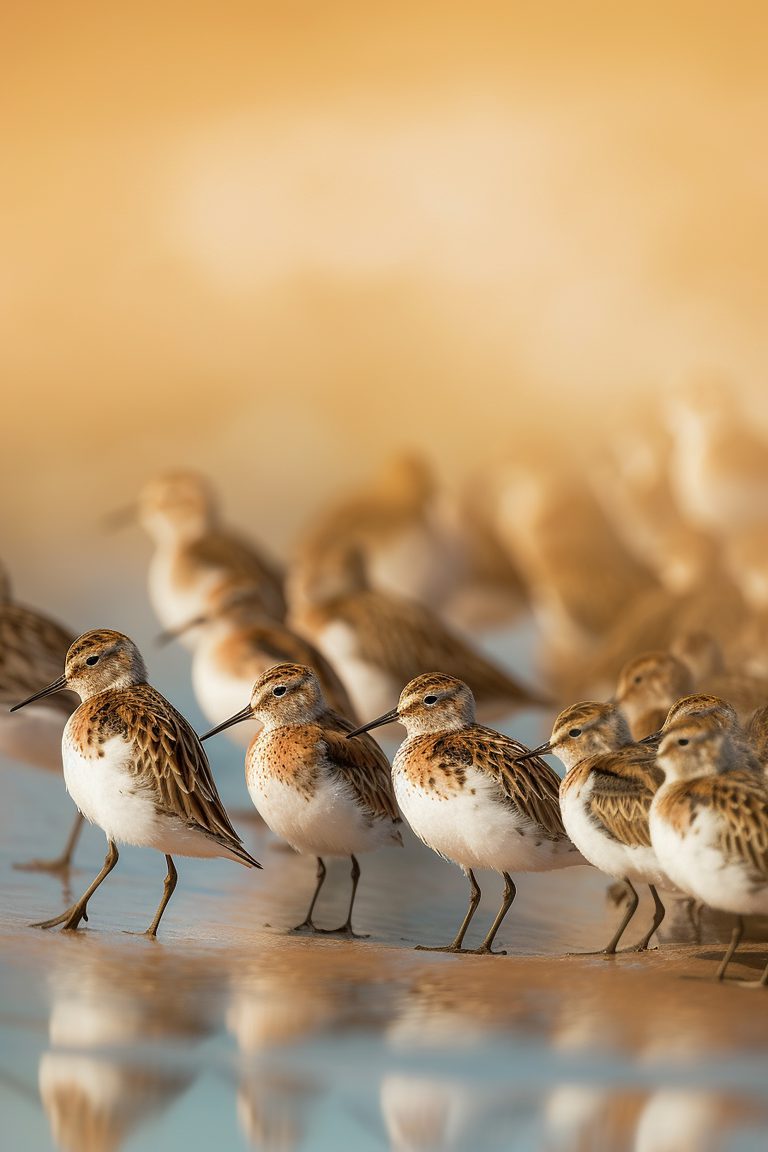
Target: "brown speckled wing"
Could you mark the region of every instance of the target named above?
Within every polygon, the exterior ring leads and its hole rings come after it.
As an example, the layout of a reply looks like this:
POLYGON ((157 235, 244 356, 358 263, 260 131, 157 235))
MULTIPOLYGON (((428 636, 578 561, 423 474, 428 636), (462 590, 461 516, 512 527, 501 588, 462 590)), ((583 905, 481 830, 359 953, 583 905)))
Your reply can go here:
POLYGON ((426 671, 442 672, 465 680, 478 702, 508 700, 521 703, 540 702, 541 697, 521 684, 447 628, 441 619, 422 605, 402 598, 370 591, 336 602, 329 613, 349 622, 356 632, 362 659, 385 668, 395 680, 403 684, 426 671))
POLYGON ((761 779, 749 772, 735 771, 695 781, 689 792, 692 805, 712 805, 721 823, 720 846, 728 856, 743 861, 754 869, 757 879, 764 881, 768 876, 768 791, 761 779))
POLYGON ((559 777, 539 756, 514 764, 515 757, 528 750, 522 743, 495 730, 475 725, 471 728, 442 734, 434 738, 432 753, 465 770, 472 767, 496 781, 505 799, 521 814, 539 827, 547 838, 555 840, 566 837, 559 806, 559 777))
MULTIPOLYGON (((17 604, 4 604, 0 609, 0 704, 9 707, 51 683, 63 673, 67 651, 75 637, 52 620, 32 610, 17 604)), ((63 716, 69 715, 78 704, 75 694, 63 692, 47 698, 47 705, 60 709, 63 716)))
POLYGON ((324 715, 319 722, 322 728, 322 737, 327 749, 328 761, 354 791, 367 811, 378 818, 388 818, 397 823, 401 820, 394 794, 390 765, 383 751, 375 741, 365 733, 349 741, 345 734, 354 730, 354 725, 345 718, 330 712, 324 715))
POLYGON ((249 542, 243 540, 235 534, 222 531, 208 534, 191 544, 187 550, 188 558, 194 563, 248 580, 264 592, 266 606, 282 619, 285 611, 282 574, 278 568, 249 542))
POLYGON ((654 754, 648 750, 629 747, 613 754, 593 758, 583 766, 589 771, 593 787, 588 803, 588 811, 612 838, 626 845, 649 847, 651 843, 649 829, 648 816, 653 797, 664 779, 662 771, 656 766, 654 754))
POLYGON ((155 689, 146 684, 135 686, 119 694, 109 693, 108 711, 113 715, 112 724, 125 736, 134 735, 136 742, 136 753, 133 763, 135 773, 150 784, 156 792, 158 809, 166 813, 176 815, 187 823, 196 826, 227 847, 247 863, 256 864, 244 848, 227 815, 219 796, 204 749, 197 735, 182 715, 155 689))

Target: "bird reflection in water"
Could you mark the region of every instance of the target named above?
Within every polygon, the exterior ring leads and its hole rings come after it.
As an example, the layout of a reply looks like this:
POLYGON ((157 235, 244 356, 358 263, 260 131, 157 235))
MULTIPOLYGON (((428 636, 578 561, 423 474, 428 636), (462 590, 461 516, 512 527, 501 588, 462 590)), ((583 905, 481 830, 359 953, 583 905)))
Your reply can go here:
POLYGON ((202 961, 157 952, 127 956, 125 949, 97 949, 63 949, 50 976, 49 1048, 41 1054, 38 1071, 39 1092, 55 1146, 63 1152, 116 1152, 132 1132, 168 1107, 195 1079, 198 1069, 189 1056, 189 1048, 215 1030, 220 1017, 219 979, 210 957, 202 961))

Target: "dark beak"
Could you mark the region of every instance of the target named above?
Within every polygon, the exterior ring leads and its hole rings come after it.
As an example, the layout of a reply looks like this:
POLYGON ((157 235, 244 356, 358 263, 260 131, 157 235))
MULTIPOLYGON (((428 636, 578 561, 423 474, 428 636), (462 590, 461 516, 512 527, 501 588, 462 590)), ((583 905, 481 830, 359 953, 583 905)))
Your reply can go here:
POLYGON ((111 511, 102 518, 102 526, 105 531, 111 532, 123 529, 136 523, 138 510, 135 504, 111 511))
POLYGON ((160 646, 165 646, 177 639, 193 628, 207 623, 207 617, 203 616, 198 616, 188 621, 181 625, 162 631, 156 638, 156 643, 160 646))
POLYGON ((663 734, 662 730, 658 730, 639 740, 638 743, 642 745, 654 745, 659 742, 663 734))
POLYGON ((400 722, 397 707, 389 712, 357 728, 351 732, 346 734, 346 738, 348 739, 389 723, 394 722, 400 722))
POLYGON ((237 724, 253 718, 253 712, 250 703, 241 710, 226 720, 200 736, 201 742, 237 724))
POLYGON ((9 712, 14 712, 34 702, 47 696, 63 690, 67 687, 66 675, 64 673, 50 685, 10 708, 9 712))
POLYGON ((515 763, 523 762, 538 756, 549 755, 552 751, 551 743, 548 741, 535 748, 518 755, 514 760, 515 763))

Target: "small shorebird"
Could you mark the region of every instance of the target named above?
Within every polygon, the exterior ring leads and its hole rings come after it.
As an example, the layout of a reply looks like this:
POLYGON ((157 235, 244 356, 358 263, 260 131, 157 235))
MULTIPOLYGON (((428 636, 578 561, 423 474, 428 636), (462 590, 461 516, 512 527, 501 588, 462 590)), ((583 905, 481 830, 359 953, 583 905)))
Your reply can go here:
MULTIPOLYGON (((743 933, 743 915, 768 915, 768 794, 762 764, 743 745, 735 744, 728 732, 714 726, 709 717, 690 718, 665 732, 656 758, 665 778, 654 798, 650 812, 651 842, 661 865, 677 886, 710 907, 736 914, 737 919, 730 945, 717 971, 717 980, 722 980, 743 933)), ((768 965, 756 984, 768 985, 768 965)))
POLYGON ((560 806, 565 830, 587 861, 610 876, 624 881, 631 897, 623 919, 603 953, 612 956, 638 907, 639 899, 632 881, 648 884, 654 903, 654 918, 650 929, 633 951, 644 951, 664 918, 665 910, 655 886, 670 887, 667 878, 652 849, 648 824, 648 814, 653 797, 662 780, 662 772, 656 768, 654 751, 633 741, 624 716, 615 704, 588 701, 574 705, 561 712, 554 723, 550 740, 530 754, 555 753, 567 769, 559 788, 560 806))
MULTIPOLYGON (((198 638, 192 661, 192 683, 198 703, 210 724, 218 724, 233 714, 249 696, 254 683, 273 664, 288 662, 309 665, 316 673, 325 698, 333 711, 355 719, 355 712, 345 688, 329 662, 315 646, 282 623, 264 617, 260 593, 248 586, 242 587, 228 583, 212 594, 210 611, 186 625, 198 629, 198 638)), ((246 747, 261 726, 255 719, 230 730, 236 743, 246 747)), ((163 634, 163 639, 181 635, 186 628, 163 634)))
MULTIPOLYGON (((7 712, 23 693, 31 693, 50 680, 61 667, 74 636, 48 617, 12 601, 8 576, 0 564, 0 751, 9 757, 52 772, 60 772, 62 767, 61 744, 63 729, 77 702, 75 697, 66 691, 56 693, 39 702, 23 717, 10 717, 7 712)), ((27 870, 64 871, 68 868, 82 827, 82 817, 78 812, 63 852, 54 860, 35 860, 14 866, 27 870)))
POLYGON ((694 678, 689 668, 683 661, 666 651, 652 651, 637 656, 627 662, 620 672, 614 699, 627 718, 633 740, 640 740, 659 730, 664 722, 671 706, 682 697, 691 694, 695 688, 694 678))
POLYGON ((372 738, 350 743, 345 737, 354 730, 351 722, 329 709, 315 672, 310 667, 284 662, 268 670, 254 683, 249 704, 204 735, 203 741, 235 724, 255 718, 263 727, 253 739, 246 755, 246 783, 253 803, 269 828, 299 852, 317 857, 317 882, 305 920, 294 929, 354 936, 351 919, 361 869, 355 855, 387 845, 402 845, 399 814, 393 793, 388 759, 372 738), (335 930, 317 929, 312 916, 326 873, 324 857, 349 856, 352 862, 352 892, 346 922, 335 930))
POLYGON ((433 605, 438 604, 453 590, 462 573, 463 565, 455 517, 445 495, 441 492, 429 462, 420 454, 403 452, 388 460, 373 483, 350 498, 341 500, 316 516, 310 529, 305 532, 297 550, 297 564, 316 567, 333 560, 336 553, 355 548, 363 555, 372 587, 387 593, 404 596, 433 605))
POLYGON ((416 835, 430 848, 465 871, 470 883, 470 907, 452 944, 428 951, 491 953, 493 941, 515 897, 516 891, 511 872, 544 871, 586 863, 565 833, 558 804, 558 778, 548 766, 516 740, 475 723, 475 702, 469 686, 452 676, 432 672, 415 678, 403 688, 396 708, 350 733, 351 738, 392 721, 404 725, 407 735, 393 761, 393 780, 397 804, 416 835), (505 890, 501 907, 483 943, 477 949, 464 949, 463 940, 481 897, 473 869, 490 869, 504 876, 505 890), (523 753, 531 763, 515 762, 523 753))
MULTIPOLYGON (((136 506, 118 513, 112 520, 116 523, 138 520, 156 545, 149 569, 149 597, 163 628, 175 629, 207 611, 209 593, 225 579, 234 578, 249 584, 261 594, 265 615, 282 620, 285 610, 281 573, 275 564, 250 542, 221 525, 213 493, 205 478, 194 472, 172 472, 155 478, 143 487, 136 506)), ((184 638, 189 647, 194 647, 194 634, 188 631, 184 638)))
POLYGON ((359 715, 381 712, 396 698, 402 685, 430 666, 465 680, 473 692, 483 719, 503 715, 517 709, 542 706, 551 703, 544 694, 525 686, 449 629, 436 614, 420 603, 370 589, 361 555, 354 550, 334 557, 334 564, 321 571, 296 574, 303 583, 302 607, 291 613, 293 625, 313 641, 335 668, 344 683, 359 715))
POLYGON ((32 926, 74 929, 87 917, 88 901, 118 861, 117 843, 156 848, 165 854, 167 866, 163 897, 146 935, 153 938, 176 885, 177 874, 172 858, 174 854, 205 858, 222 856, 252 867, 260 867, 242 845, 221 803, 204 750, 192 728, 164 697, 147 683, 145 663, 133 641, 117 631, 91 630, 77 639, 67 651, 65 670, 52 684, 13 707, 12 712, 66 688, 79 694, 82 702, 67 722, 61 743, 66 787, 84 817, 104 829, 109 847, 103 868, 79 900, 59 916, 32 926))

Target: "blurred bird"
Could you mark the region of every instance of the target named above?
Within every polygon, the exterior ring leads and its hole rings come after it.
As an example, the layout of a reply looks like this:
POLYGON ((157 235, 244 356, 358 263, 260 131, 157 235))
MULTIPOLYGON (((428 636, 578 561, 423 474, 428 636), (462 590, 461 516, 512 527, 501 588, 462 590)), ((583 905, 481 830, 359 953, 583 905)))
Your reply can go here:
POLYGON ((736 711, 741 722, 745 723, 756 709, 768 701, 768 679, 742 671, 728 669, 721 646, 712 634, 703 630, 679 634, 674 638, 670 648, 671 652, 686 663, 693 675, 699 690, 727 699, 736 711))
MULTIPOLYGON (((0 564, 0 751, 10 758, 53 772, 60 772, 62 768, 61 742, 64 728, 78 701, 71 692, 61 691, 43 699, 21 717, 10 717, 9 710, 22 695, 31 693, 48 683, 60 670, 74 636, 48 617, 13 601, 8 575, 0 564)), ((53 860, 34 860, 16 867, 28 870, 66 871, 69 866, 82 826, 82 817, 78 812, 63 852, 53 860)))
POLYGON ((308 568, 293 574, 292 589, 302 584, 298 611, 291 603, 291 623, 321 650, 341 677, 359 716, 382 711, 398 696, 400 686, 429 666, 466 680, 476 698, 479 712, 488 719, 519 709, 546 705, 549 701, 546 695, 523 685, 447 627, 437 615, 421 603, 370 589, 360 553, 353 551, 338 555, 318 573, 308 568))
POLYGON ((650 651, 637 656, 627 662, 620 672, 614 699, 627 717, 632 738, 638 741, 659 730, 664 722, 671 706, 682 697, 694 692, 695 682, 689 667, 675 656, 665 651, 650 651))
POLYGON ((404 596, 433 605, 438 604, 455 586, 461 574, 462 560, 456 534, 455 518, 446 497, 440 490, 428 461, 419 453, 401 453, 390 460, 370 486, 348 499, 343 499, 316 517, 298 545, 296 561, 299 569, 308 564, 315 568, 334 562, 335 554, 355 549, 362 555, 372 587, 387 593, 404 596))
MULTIPOLYGON (((274 619, 282 619, 285 611, 281 573, 277 566, 252 544, 221 525, 214 495, 206 479, 197 472, 168 472, 148 482, 141 490, 137 505, 112 516, 112 523, 119 524, 137 520, 150 536, 155 546, 149 570, 149 597, 160 623, 166 629, 178 628, 207 611, 209 594, 226 579, 233 578, 250 585, 261 597, 265 614, 274 619)), ((196 639, 193 629, 184 635, 184 642, 193 649, 196 639)))
MULTIPOLYGON (((198 638, 192 661, 192 683, 198 703, 210 724, 218 724, 233 714, 249 696, 253 685, 267 669, 277 663, 289 662, 308 665, 316 672, 324 695, 331 709, 356 720, 354 709, 342 682, 322 653, 308 641, 282 623, 264 618, 260 593, 249 585, 241 586, 228 580, 209 595, 209 611, 170 633, 164 633, 163 638, 179 637, 190 627, 196 628, 198 638)), ((258 720, 251 720, 229 730, 231 737, 242 746, 247 746, 260 727, 258 720)))

